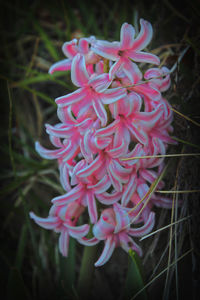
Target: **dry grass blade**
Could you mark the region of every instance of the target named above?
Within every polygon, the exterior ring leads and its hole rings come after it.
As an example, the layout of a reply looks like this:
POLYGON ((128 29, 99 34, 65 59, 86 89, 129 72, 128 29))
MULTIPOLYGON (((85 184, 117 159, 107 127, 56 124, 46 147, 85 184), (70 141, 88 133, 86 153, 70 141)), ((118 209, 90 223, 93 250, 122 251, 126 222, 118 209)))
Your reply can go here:
MULTIPOLYGON (((173 226, 170 226, 170 234, 169 243, 168 260, 168 264, 167 273, 166 277, 164 290, 163 295, 163 299, 168 299, 169 295, 169 274, 170 268, 169 268, 171 260, 172 252, 172 248, 173 232, 173 226)), ((175 195, 174 193, 172 203, 171 220, 171 225, 173 222, 174 217, 175 201, 175 195)))
POLYGON ((200 190, 177 190, 179 191, 171 190, 166 191, 164 190, 158 190, 160 191, 155 191, 156 193, 171 194, 183 194, 192 193, 196 193, 200 192, 200 190))
POLYGON ((142 288, 144 289, 142 289, 135 294, 130 300, 132 300, 136 299, 139 294, 149 286, 157 279, 162 275, 170 268, 174 266, 178 262, 194 250, 192 248, 186 252, 182 255, 176 260, 163 270, 150 281, 142 288))
POLYGON ((129 214, 135 210, 136 210, 137 207, 145 200, 144 204, 136 216, 131 220, 132 221, 123 228, 125 228, 131 225, 138 217, 142 212, 147 205, 151 198, 151 197, 157 186, 162 179, 164 175, 165 174, 168 167, 168 165, 166 165, 162 172, 158 177, 151 185, 148 191, 140 201, 127 213, 129 214))
POLYGON ((200 124, 187 116, 181 113, 173 108, 171 108, 172 111, 184 118, 189 121, 195 125, 200 127, 200 124))
POLYGON ((174 137, 170 137, 173 139, 177 141, 186 145, 188 145, 195 148, 200 149, 200 146, 199 146, 188 141, 185 141, 185 140, 172 136, 174 137))
MULTIPOLYGON (((169 295, 170 282, 169 281, 169 273, 170 269, 168 268, 165 282, 164 292, 163 295, 163 299, 168 299, 169 295)), ((170 229, 169 250, 168 257, 168 266, 169 267, 171 261, 172 249, 173 232, 173 226, 171 226, 170 229)), ((178 180, 179 172, 181 164, 183 157, 181 157, 178 164, 176 171, 175 180, 174 185, 176 191, 178 188, 178 180)), ((171 225, 173 222, 174 218, 175 204, 176 194, 173 194, 172 208, 171 215, 171 225)), ((184 146, 182 149, 182 154, 184 154, 184 146)), ((176 230, 176 226, 174 229, 175 230, 176 230)))
POLYGON ((129 158, 121 158, 122 161, 132 160, 135 159, 139 159, 154 158, 170 157, 180 157, 195 156, 199 156, 200 154, 200 153, 185 153, 183 154, 174 154, 158 155, 153 155, 141 156, 137 156, 129 158))
POLYGON ((177 61, 176 62, 170 70, 170 73, 172 73, 176 70, 177 66, 178 66, 186 53, 190 47, 191 46, 187 46, 180 54, 177 61))
MULTIPOLYGON (((178 196, 180 195, 176 194, 175 203, 175 235, 174 239, 175 243, 175 260, 177 260, 178 256, 178 247, 177 230, 177 226, 178 210, 178 196)), ((175 271, 176 287, 176 300, 180 299, 179 298, 179 294, 178 281, 178 264, 175 264, 175 271)))
POLYGON ((154 231, 147 235, 143 236, 140 240, 141 241, 157 233, 173 226, 174 225, 175 225, 188 219, 192 217, 191 216, 190 214, 189 216, 182 218, 178 220, 163 227, 158 229, 159 230, 154 231))

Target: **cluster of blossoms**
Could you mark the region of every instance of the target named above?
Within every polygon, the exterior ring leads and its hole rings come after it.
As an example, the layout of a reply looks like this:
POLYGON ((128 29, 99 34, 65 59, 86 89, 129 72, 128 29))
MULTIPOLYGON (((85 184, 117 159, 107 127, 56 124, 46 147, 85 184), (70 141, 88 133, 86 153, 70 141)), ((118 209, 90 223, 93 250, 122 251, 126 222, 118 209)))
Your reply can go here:
MULTIPOLYGON (((62 50, 67 58, 52 65, 50 72, 71 70, 71 80, 77 88, 74 92, 55 99, 58 107, 57 113, 60 122, 54 126, 46 124, 46 131, 49 135, 51 143, 55 146, 56 150, 47 150, 36 141, 36 150, 44 159, 57 159, 60 173, 60 180, 65 193, 52 199, 52 205, 47 218, 38 217, 32 211, 30 215, 38 225, 47 229, 51 229, 60 234, 59 239, 59 250, 66 257, 68 253, 69 237, 74 238, 83 245, 92 246, 103 240, 105 244, 103 251, 94 266, 101 266, 108 261, 116 247, 120 246, 127 252, 131 249, 142 255, 142 250, 132 238, 142 236, 150 232, 153 228, 155 221, 154 205, 167 208, 171 208, 171 200, 153 192, 147 204, 145 200, 151 186, 162 172, 164 165, 163 157, 137 158, 143 156, 165 155, 169 143, 174 143, 170 135, 173 129, 171 125, 173 116, 169 103, 161 94, 170 87, 169 70, 165 67, 156 67, 147 69, 143 74, 140 69, 146 63, 159 65, 160 61, 156 55, 142 51, 149 43, 152 38, 152 25, 141 18, 140 23, 140 33, 135 37, 135 31, 132 25, 125 23, 121 26, 120 42, 110 42, 102 40, 98 40, 94 37, 75 39, 69 42, 64 43, 62 50), (88 234, 92 226, 93 237, 88 238, 88 234), (85 214, 81 220, 85 220, 85 224, 81 225, 79 217, 85 214)), ((161 180, 156 188, 161 189, 164 184, 161 180)))

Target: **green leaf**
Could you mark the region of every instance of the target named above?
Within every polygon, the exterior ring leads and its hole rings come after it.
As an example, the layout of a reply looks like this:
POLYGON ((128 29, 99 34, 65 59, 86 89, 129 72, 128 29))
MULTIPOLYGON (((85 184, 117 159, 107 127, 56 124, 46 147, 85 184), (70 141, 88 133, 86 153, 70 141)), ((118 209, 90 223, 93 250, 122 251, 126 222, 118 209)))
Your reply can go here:
POLYGON ((36 29, 39 33, 41 38, 44 42, 47 49, 54 60, 58 61, 60 59, 58 54, 53 44, 46 33, 45 32, 37 22, 35 21, 34 25, 36 29))
POLYGON ((76 240, 72 238, 70 238, 69 246, 69 250, 68 257, 63 257, 60 253, 60 262, 61 280, 63 281, 65 288, 65 290, 70 290, 70 294, 71 292, 72 294, 75 281, 75 262, 76 244, 76 240))
POLYGON ((179 142, 184 144, 189 145, 198 149, 200 149, 200 146, 192 143, 188 141, 183 140, 177 137, 172 137, 173 139, 179 142))
POLYGON ((43 93, 30 88, 26 86, 24 86, 20 87, 28 91, 33 94, 34 94, 44 100, 48 103, 56 107, 57 107, 56 103, 55 103, 54 99, 51 98, 43 93))
POLYGON ((24 224, 21 231, 19 240, 17 253, 15 261, 15 265, 18 270, 20 270, 22 265, 24 255, 25 251, 25 247, 27 242, 27 226, 28 225, 24 224))
MULTIPOLYGON (((144 287, 144 283, 142 273, 142 265, 139 257, 133 250, 129 250, 129 261, 128 263, 129 267, 125 284, 124 295, 124 299, 130 300, 136 293, 144 287)), ((146 300, 147 298, 147 296, 145 290, 139 295, 138 300, 146 300)))
POLYGON ((26 182, 26 180, 30 178, 33 174, 31 172, 30 174, 23 176, 19 178, 15 179, 6 186, 3 187, 0 191, 0 196, 4 195, 4 196, 15 190, 15 189, 20 187, 22 184, 26 182))

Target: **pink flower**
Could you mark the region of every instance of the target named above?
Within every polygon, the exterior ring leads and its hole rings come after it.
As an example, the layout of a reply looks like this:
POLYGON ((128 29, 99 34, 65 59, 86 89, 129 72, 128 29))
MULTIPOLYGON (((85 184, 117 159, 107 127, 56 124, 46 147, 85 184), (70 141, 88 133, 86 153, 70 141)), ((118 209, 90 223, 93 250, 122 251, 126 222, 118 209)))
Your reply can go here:
POLYGON ((96 76, 89 77, 89 75, 86 69, 84 56, 77 54, 73 61, 72 66, 71 75, 72 81, 79 89, 72 93, 58 98, 57 97, 56 102, 59 106, 63 107, 67 106, 72 105, 72 110, 74 104, 79 105, 80 101, 84 101, 84 105, 87 109, 93 106, 95 112, 97 116, 101 121, 102 126, 105 126, 107 122, 107 113, 104 107, 104 104, 109 104, 117 101, 126 96, 126 90, 124 89, 115 88, 111 89, 107 89, 111 83, 108 77, 108 74, 104 74, 96 76))
POLYGON ((76 226, 75 225, 79 217, 84 211, 84 207, 77 202, 73 202, 66 206, 58 207, 57 208, 54 204, 51 208, 49 212, 49 216, 46 218, 42 218, 37 216, 32 212, 30 212, 30 217, 40 226, 46 229, 53 230, 58 233, 60 233, 59 242, 59 249, 63 256, 68 256, 69 237, 71 236, 76 239, 79 239, 87 235, 89 231, 89 225, 85 224, 86 225, 76 226))
POLYGON ((51 150, 45 148, 36 141, 35 150, 45 159, 57 159, 60 175, 60 181, 65 193, 52 199, 53 205, 47 218, 40 218, 31 211, 30 216, 36 223, 44 228, 60 233, 59 242, 59 248, 61 253, 67 257, 69 237, 74 237, 81 245, 92 246, 103 240, 105 244, 102 254, 95 265, 99 267, 108 261, 116 247, 120 246, 127 252, 132 249, 142 256, 142 251, 132 238, 142 236, 150 232, 153 228, 155 220, 154 206, 170 208, 172 203, 171 199, 160 196, 158 192, 165 184, 161 180, 157 185, 157 190, 152 193, 151 186, 163 171, 164 165, 164 157, 155 157, 160 154, 165 156, 169 143, 176 143, 170 136, 173 130, 172 123, 173 115, 171 106, 162 95, 170 86, 170 71, 165 67, 140 70, 136 62, 156 64, 160 63, 159 58, 153 54, 141 51, 148 45, 152 37, 152 27, 150 23, 140 18, 140 31, 136 38, 134 27, 126 22, 122 25, 120 35, 120 42, 98 41, 95 37, 76 39, 64 44, 62 48, 67 59, 57 62, 50 68, 49 73, 70 70, 72 83, 78 88, 73 92, 57 98, 56 102, 58 106, 57 114, 60 122, 55 125, 46 124, 46 131, 49 135, 50 141, 55 148, 51 150), (75 226, 85 209, 88 221, 93 227, 94 237, 88 239, 89 224, 75 226), (142 156, 154 156, 146 159, 142 156), (142 225, 135 228, 135 224, 142 225))
POLYGON ((158 57, 152 54, 139 51, 146 47, 149 43, 152 38, 152 27, 150 23, 140 18, 141 29, 136 39, 134 39, 135 33, 134 27, 128 23, 124 23, 121 28, 120 37, 120 42, 112 42, 112 43, 105 41, 97 41, 91 49, 97 54, 108 59, 116 62, 112 66, 109 72, 110 78, 113 78, 114 74, 121 68, 133 84, 142 78, 142 74, 138 67, 134 62, 142 62, 158 64, 161 62, 158 57))
POLYGON ((88 164, 80 170, 77 174, 80 178, 87 178, 87 177, 97 173, 101 176, 104 177, 102 176, 108 175, 109 180, 110 182, 113 186, 116 191, 121 192, 122 190, 122 184, 127 183, 130 171, 130 170, 123 167, 123 163, 118 159, 121 157, 125 154, 127 148, 125 143, 123 143, 119 146, 115 148, 114 147, 112 142, 106 149, 105 149, 99 152, 99 153, 95 159, 89 164, 88 164))
POLYGON ((93 174, 82 179, 78 175, 80 172, 80 170, 84 169, 85 161, 81 160, 76 166, 71 178, 71 184, 76 186, 70 189, 66 194, 56 197, 52 199, 52 203, 57 206, 61 206, 66 205, 75 201, 78 201, 82 206, 87 206, 90 218, 91 223, 95 224, 98 218, 97 214, 96 199, 100 202, 105 205, 109 205, 119 201, 122 193, 116 192, 109 194, 105 192, 109 189, 111 183, 107 174, 105 174, 99 181, 93 174))
POLYGON ((142 227, 132 228, 130 227, 131 223, 131 219, 126 209, 122 208, 119 204, 115 203, 112 208, 105 209, 102 213, 100 218, 98 222, 94 225, 93 229, 93 233, 96 238, 100 240, 105 240, 105 245, 103 251, 101 255, 95 264, 95 266, 101 266, 107 262, 110 258, 113 252, 116 247, 121 246, 127 253, 131 249, 137 252, 141 257, 142 253, 141 248, 134 242, 131 236, 138 237, 142 236, 150 232, 154 226, 155 219, 155 215, 152 211, 149 215, 145 223, 142 227))
POLYGON ((92 36, 89 38, 80 38, 79 41, 77 39, 73 39, 72 41, 64 43, 62 47, 62 50, 66 57, 68 57, 69 58, 60 61, 52 65, 50 69, 49 68, 49 73, 52 74, 56 71, 66 71, 71 69, 72 62, 75 57, 79 53, 85 57, 86 62, 88 71, 89 71, 90 73, 93 68, 93 64, 99 61, 99 56, 97 55, 90 49, 89 44, 93 43, 95 42, 95 38, 96 37, 92 36))
POLYGON ((102 137, 108 136, 115 133, 115 144, 119 144, 122 143, 122 138, 128 147, 131 140, 132 141, 139 142, 144 145, 148 145, 148 131, 155 127, 159 121, 162 117, 163 113, 163 106, 160 104, 154 109, 150 112, 144 112, 140 111, 142 106, 142 99, 136 92, 132 92, 127 95, 127 97, 117 102, 110 105, 110 109, 113 114, 115 121, 108 125, 107 127, 97 130, 97 135, 102 137))
POLYGON ((97 153, 101 149, 107 147, 112 140, 109 138, 100 138, 95 137, 95 130, 100 128, 100 122, 93 117, 88 117, 85 115, 75 118, 72 114, 70 107, 66 108, 59 108, 58 113, 61 120, 62 118, 62 123, 57 124, 53 126, 46 124, 46 132, 50 135, 50 139, 55 147, 60 148, 55 150, 50 150, 45 148, 38 143, 40 142, 36 142, 35 146, 36 150, 43 158, 50 159, 60 159, 63 161, 69 161, 76 157, 76 155, 80 153, 89 161, 91 161, 93 157, 92 153, 97 153))
POLYGON ((163 67, 160 69, 156 68, 152 68, 147 70, 144 75, 144 78, 150 82, 154 85, 155 85, 156 89, 160 90, 161 92, 165 92, 169 88, 171 84, 170 75, 169 76, 170 71, 167 67, 163 67))

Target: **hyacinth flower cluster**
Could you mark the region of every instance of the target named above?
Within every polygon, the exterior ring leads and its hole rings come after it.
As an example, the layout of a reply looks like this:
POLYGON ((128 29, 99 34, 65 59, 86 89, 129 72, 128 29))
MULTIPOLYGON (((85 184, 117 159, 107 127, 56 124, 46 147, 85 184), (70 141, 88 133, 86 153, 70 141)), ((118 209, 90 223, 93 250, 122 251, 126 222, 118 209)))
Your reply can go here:
MULTIPOLYGON (((65 43, 62 48, 64 54, 67 58, 52 65, 49 71, 50 74, 61 71, 71 71, 71 78, 76 90, 55 100, 57 105, 57 114, 60 121, 57 125, 46 124, 46 131, 55 150, 45 149, 40 143, 36 141, 36 150, 44 159, 57 159, 60 175, 60 181, 65 192, 51 200, 52 205, 47 218, 41 218, 31 212, 30 217, 43 228, 53 230, 59 234, 59 249, 63 256, 67 256, 70 237, 87 246, 93 246, 103 241, 105 245, 101 254, 94 266, 101 266, 108 261, 116 247, 121 247, 127 252, 131 249, 142 255, 142 249, 134 240, 151 232, 155 223, 155 217, 154 206, 170 208, 172 204, 170 199, 161 196, 157 193, 153 192, 147 204, 145 198, 149 191, 151 186, 162 172, 164 165, 164 157, 138 158, 148 156, 164 155, 169 144, 175 142, 170 136, 173 130, 172 123, 173 116, 170 105, 162 95, 170 86, 170 79, 169 70, 165 67, 159 67, 160 61, 156 55, 143 51, 151 41, 153 32, 151 24, 141 18, 139 32, 137 36, 133 26, 127 23, 122 24, 120 35, 120 41, 111 42, 97 39, 93 36, 86 38, 75 39, 65 43), (93 234, 91 238, 91 229, 93 234)), ((160 180, 157 189, 163 188, 164 182, 160 180)))

